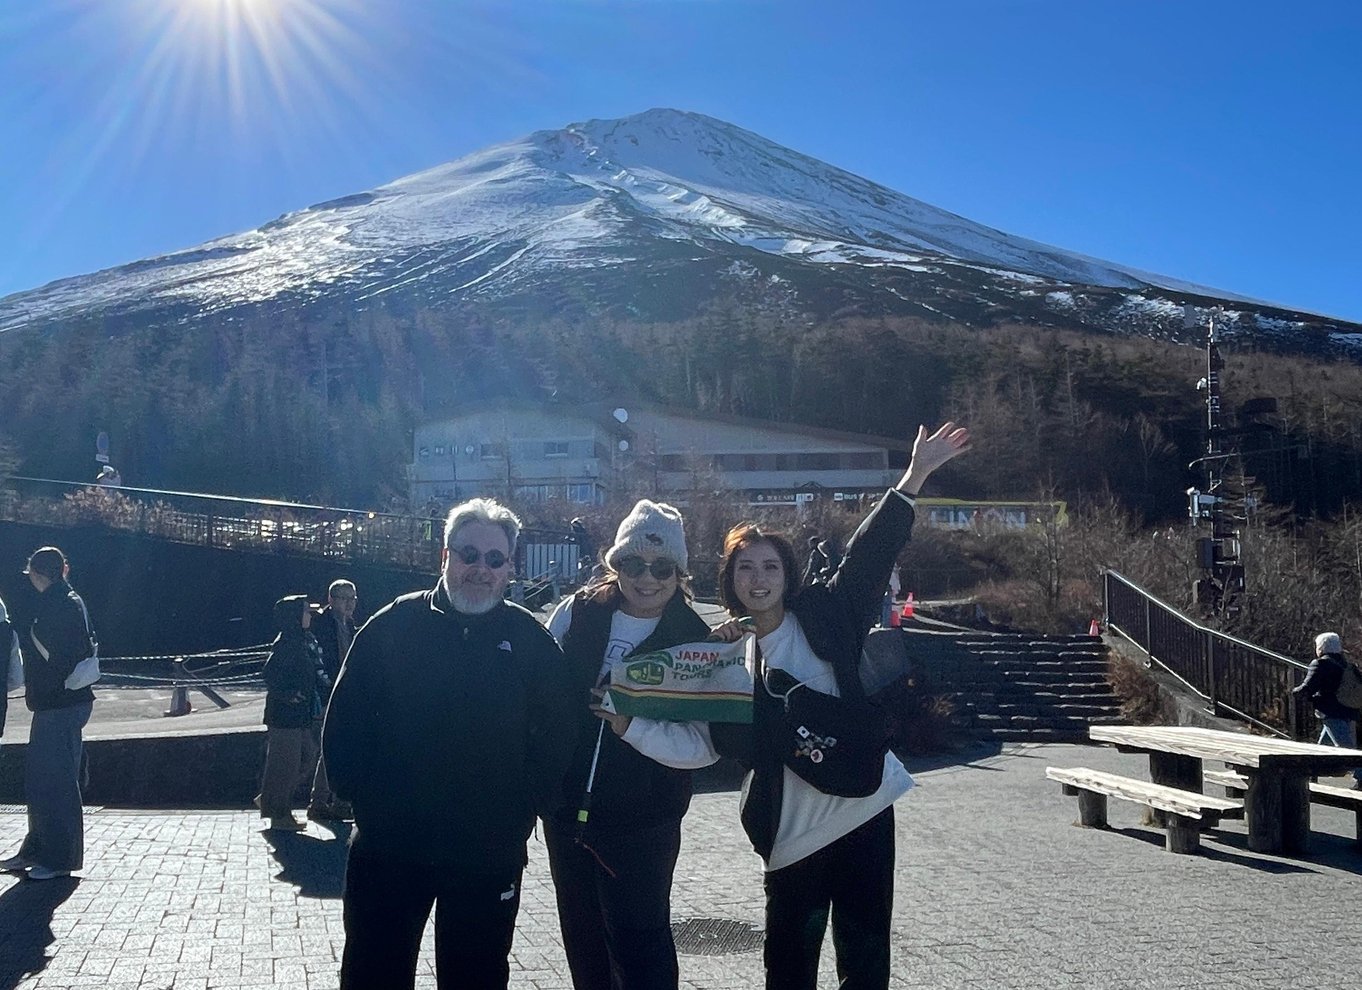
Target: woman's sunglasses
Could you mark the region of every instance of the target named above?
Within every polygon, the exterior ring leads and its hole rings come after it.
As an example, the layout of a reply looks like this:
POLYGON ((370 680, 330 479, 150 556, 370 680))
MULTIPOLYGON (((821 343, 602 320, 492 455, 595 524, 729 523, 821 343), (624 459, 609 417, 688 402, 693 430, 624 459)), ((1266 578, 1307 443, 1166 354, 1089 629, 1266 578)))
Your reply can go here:
POLYGON ((499 550, 493 549, 484 553, 470 545, 462 548, 450 550, 466 565, 473 566, 481 559, 489 569, 496 570, 504 566, 508 561, 508 557, 499 550))
POLYGON ((663 582, 671 578, 679 572, 676 564, 669 560, 661 559, 656 560, 649 564, 640 557, 626 557, 620 559, 616 565, 616 570, 627 578, 636 579, 642 576, 645 570, 650 572, 653 578, 663 582))

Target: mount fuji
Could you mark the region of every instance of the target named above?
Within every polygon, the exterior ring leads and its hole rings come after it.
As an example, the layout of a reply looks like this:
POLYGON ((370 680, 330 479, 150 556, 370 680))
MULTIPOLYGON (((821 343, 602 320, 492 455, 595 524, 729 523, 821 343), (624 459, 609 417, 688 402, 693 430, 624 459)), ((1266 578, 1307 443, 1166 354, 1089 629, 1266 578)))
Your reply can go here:
POLYGON ((48 327, 96 313, 113 327, 183 323, 260 308, 297 310, 309 320, 378 305, 400 311, 481 306, 512 315, 574 314, 663 321, 691 316, 709 302, 731 296, 808 321, 837 316, 900 314, 976 326, 1015 323, 1192 340, 1195 332, 1183 330, 1183 306, 1223 308, 1220 325, 1278 350, 1328 350, 1354 339, 1358 327, 1085 256, 988 228, 701 114, 659 109, 616 120, 592 120, 502 143, 365 192, 331 200, 194 248, 60 281, 0 299, 0 332, 48 327))

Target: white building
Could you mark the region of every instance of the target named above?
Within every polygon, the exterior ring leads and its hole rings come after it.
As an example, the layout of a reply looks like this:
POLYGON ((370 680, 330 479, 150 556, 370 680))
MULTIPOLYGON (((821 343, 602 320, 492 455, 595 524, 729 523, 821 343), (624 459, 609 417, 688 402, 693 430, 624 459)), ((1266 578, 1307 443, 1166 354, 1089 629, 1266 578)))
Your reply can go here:
POLYGON ((413 506, 432 499, 445 502, 487 493, 522 502, 561 498, 584 503, 600 503, 616 490, 646 491, 684 502, 687 493, 698 488, 744 491, 753 505, 792 505, 819 497, 841 501, 881 492, 896 481, 907 461, 912 439, 891 439, 736 417, 716 417, 651 406, 537 406, 508 403, 458 412, 423 423, 415 430, 410 482, 413 506))

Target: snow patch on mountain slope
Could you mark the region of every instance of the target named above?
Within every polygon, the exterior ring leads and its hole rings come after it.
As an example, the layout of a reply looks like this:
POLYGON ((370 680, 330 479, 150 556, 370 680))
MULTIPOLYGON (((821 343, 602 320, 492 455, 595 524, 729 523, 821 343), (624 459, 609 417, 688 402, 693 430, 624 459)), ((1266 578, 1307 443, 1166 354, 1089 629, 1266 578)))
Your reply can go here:
POLYGON ((1239 297, 1087 257, 979 225, 710 117, 671 110, 655 110, 618 120, 594 120, 500 144, 362 193, 334 199, 193 249, 59 282, 0 300, 0 329, 80 310, 178 305, 205 312, 290 295, 307 299, 344 286, 362 300, 418 284, 442 293, 507 293, 567 270, 647 263, 647 243, 687 242, 709 251, 731 253, 734 247, 812 265, 855 265, 939 274, 942 264, 961 265, 1006 282, 1101 286, 1139 291, 1154 288, 1226 298, 1239 297))

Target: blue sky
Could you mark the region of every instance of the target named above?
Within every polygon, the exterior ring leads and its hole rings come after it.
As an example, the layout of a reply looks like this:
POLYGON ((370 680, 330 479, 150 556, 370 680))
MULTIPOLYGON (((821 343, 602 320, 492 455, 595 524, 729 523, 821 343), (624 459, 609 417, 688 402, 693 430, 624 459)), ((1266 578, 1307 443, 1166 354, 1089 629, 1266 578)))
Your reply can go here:
POLYGON ((705 112, 978 222, 1094 256, 1314 312, 1362 321, 1362 71, 1362 3, 1328 0, 1292 5, 1254 0, 823 0, 0 0, 0 295, 255 227, 286 211, 373 186, 530 131, 665 106, 705 112))

